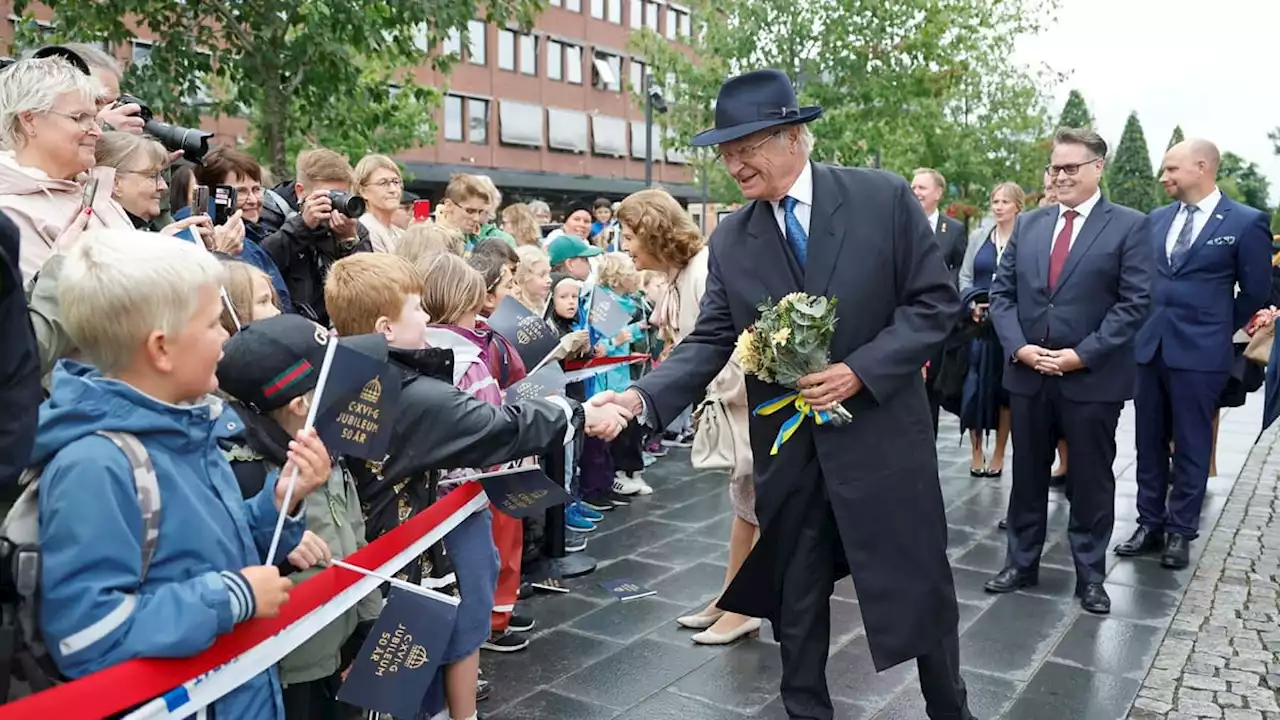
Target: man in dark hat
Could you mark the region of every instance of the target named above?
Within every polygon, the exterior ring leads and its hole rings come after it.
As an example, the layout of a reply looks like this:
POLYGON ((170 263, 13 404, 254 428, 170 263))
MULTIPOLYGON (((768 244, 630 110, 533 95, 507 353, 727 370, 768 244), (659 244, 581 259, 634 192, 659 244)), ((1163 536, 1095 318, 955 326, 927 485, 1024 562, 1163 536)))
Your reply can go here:
MULTIPOLYGON (((710 241, 709 271, 697 326, 665 362, 622 395, 600 395, 594 402, 618 402, 651 427, 661 427, 699 398, 733 354, 737 335, 756 320, 758 302, 796 292, 838 298, 841 315, 830 349, 834 364, 798 382, 804 399, 817 411, 844 404, 853 422, 839 427, 805 422, 773 456, 770 451, 786 413, 750 418, 761 539, 718 604, 722 609, 772 620, 782 653, 782 698, 790 719, 830 720, 835 716, 826 681, 832 585, 847 573, 852 575, 877 671, 915 658, 930 719, 969 720, 965 686, 959 674, 958 612, 951 569, 946 554, 947 532, 928 402, 921 370, 948 333, 960 311, 959 297, 931 228, 903 178, 878 170, 834 167, 809 161, 813 138, 805 124, 821 115, 821 107, 799 107, 791 81, 778 70, 762 70, 729 79, 718 94, 715 128, 692 138, 694 146, 711 146, 751 203, 719 222, 710 241)), ((788 391, 748 376, 748 397, 753 408, 788 391)))

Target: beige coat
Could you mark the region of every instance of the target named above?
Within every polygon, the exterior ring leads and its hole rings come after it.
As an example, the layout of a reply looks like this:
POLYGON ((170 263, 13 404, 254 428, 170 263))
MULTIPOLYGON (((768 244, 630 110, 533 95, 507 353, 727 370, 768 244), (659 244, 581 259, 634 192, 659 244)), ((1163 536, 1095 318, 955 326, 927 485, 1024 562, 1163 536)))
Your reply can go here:
POLYGON ((359 218, 358 222, 366 227, 374 252, 394 253, 398 241, 404 231, 397 227, 385 225, 370 212, 366 212, 359 218))
POLYGON ((111 196, 115 175, 114 168, 97 167, 76 181, 53 179, 39 169, 19 165, 12 151, 2 151, 0 155, 0 207, 20 230, 20 266, 24 284, 29 283, 48 259, 57 251, 64 252, 70 248, 55 248, 55 241, 75 217, 83 201, 84 182, 91 175, 100 181, 93 208, 95 212, 86 229, 102 227, 132 229, 133 225, 125 211, 111 196))

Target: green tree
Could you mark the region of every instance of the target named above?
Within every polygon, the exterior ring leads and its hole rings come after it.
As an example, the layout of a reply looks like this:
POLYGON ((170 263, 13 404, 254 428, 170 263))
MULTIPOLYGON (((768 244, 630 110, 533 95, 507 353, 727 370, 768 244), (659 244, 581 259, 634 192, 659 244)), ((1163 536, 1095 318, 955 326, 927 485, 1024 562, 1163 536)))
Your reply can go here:
MULTIPOLYGON (((670 111, 661 119, 672 131, 671 142, 683 146, 694 133, 714 125, 714 101, 724 78, 752 69, 771 67, 783 70, 795 81, 802 105, 822 105, 826 114, 812 126, 816 141, 814 159, 845 165, 872 165, 904 174, 921 165, 940 169, 961 198, 976 197, 984 204, 987 191, 999 181, 1014 180, 1028 187, 1038 187, 1044 151, 1036 149, 1048 132, 1046 78, 1025 68, 1008 66, 1015 39, 1036 31, 1053 5, 1023 0, 991 3, 980 0, 906 0, 888 4, 874 0, 821 0, 800 4, 783 0, 693 0, 693 16, 700 24, 690 41, 694 52, 686 54, 649 30, 633 33, 631 46, 648 64, 664 91, 670 111)), ((738 197, 738 191, 719 164, 707 163, 712 195, 723 200, 738 197)))
MULTIPOLYGON (((531 24, 544 0, 434 0, 428 3, 403 0, 292 0, 288 2, 236 2, 225 0, 43 0, 54 13, 54 40, 89 36, 117 46, 136 37, 138 27, 155 40, 148 62, 131 65, 123 84, 171 122, 194 125, 201 114, 248 116, 251 120, 253 148, 279 177, 292 177, 291 158, 306 144, 325 145, 356 159, 368 152, 392 153, 435 135, 429 119, 441 96, 440 89, 416 84, 413 69, 427 62, 445 70, 456 56, 434 52, 448 36, 478 16, 489 22, 531 24)), ((30 43, 37 30, 28 13, 18 40, 30 43)), ((14 13, 27 14, 31 0, 15 0, 14 13)))
POLYGON ((1183 131, 1180 125, 1175 125, 1170 138, 1166 147, 1166 151, 1175 145, 1185 140, 1183 131))
POLYGON ((1155 208, 1162 199, 1157 193, 1157 186, 1153 173, 1149 150, 1137 113, 1130 113, 1119 144, 1114 154, 1114 158, 1107 166, 1109 197, 1112 201, 1145 213, 1155 208))
POLYGON ((1077 128, 1093 128, 1094 119, 1083 96, 1078 90, 1072 89, 1069 93, 1058 122, 1058 127, 1077 128))
POLYGON ((1221 190, 1234 200, 1269 213, 1271 209, 1268 203, 1270 189, 1268 180, 1256 163, 1246 161, 1235 153, 1227 152, 1222 154, 1218 175, 1218 183, 1221 190))

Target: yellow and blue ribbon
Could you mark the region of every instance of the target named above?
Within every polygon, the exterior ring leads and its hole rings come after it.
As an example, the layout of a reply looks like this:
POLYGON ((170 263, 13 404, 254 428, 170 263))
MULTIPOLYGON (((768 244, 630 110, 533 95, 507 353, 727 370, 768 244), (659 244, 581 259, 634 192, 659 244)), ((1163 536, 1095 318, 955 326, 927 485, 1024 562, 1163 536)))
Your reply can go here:
POLYGON ((761 404, 752 410, 754 416, 767 416, 792 406, 796 412, 787 420, 783 423, 776 436, 770 454, 777 455, 780 447, 794 435, 806 417, 811 417, 816 425, 822 425, 831 421, 830 412, 814 410, 798 392, 790 392, 761 404))

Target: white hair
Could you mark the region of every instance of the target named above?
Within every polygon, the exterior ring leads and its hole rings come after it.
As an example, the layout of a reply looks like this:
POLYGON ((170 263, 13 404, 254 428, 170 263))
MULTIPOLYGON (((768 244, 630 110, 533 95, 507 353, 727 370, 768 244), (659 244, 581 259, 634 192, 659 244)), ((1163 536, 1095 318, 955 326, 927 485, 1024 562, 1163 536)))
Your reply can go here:
POLYGON ((814 137, 808 125, 800 125, 797 140, 797 144, 800 150, 807 156, 811 155, 814 144, 814 137))
POLYGON ((550 215, 550 207, 544 200, 534 200, 528 203, 528 206, 530 210, 535 216, 541 212, 550 215))
POLYGON ((94 104, 105 91, 100 81, 82 72, 64 58, 54 57, 20 60, 0 73, 0 137, 7 149, 15 150, 25 145, 26 137, 22 130, 21 117, 24 113, 48 113, 63 94, 73 94, 89 104, 94 104))
POLYGON ((118 60, 110 54, 96 45, 85 43, 69 43, 62 46, 80 56, 91 69, 95 68, 108 71, 119 78, 123 74, 118 60))
POLYGON ((158 330, 171 337, 180 333, 198 310, 199 289, 207 286, 220 287, 225 283, 225 269, 211 254, 186 241, 169 236, 135 230, 103 229, 87 232, 68 254, 59 285, 59 302, 62 319, 73 341, 103 373, 115 373, 126 367, 153 332, 158 330))

